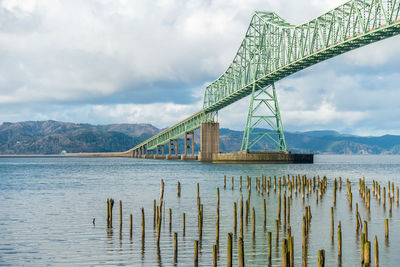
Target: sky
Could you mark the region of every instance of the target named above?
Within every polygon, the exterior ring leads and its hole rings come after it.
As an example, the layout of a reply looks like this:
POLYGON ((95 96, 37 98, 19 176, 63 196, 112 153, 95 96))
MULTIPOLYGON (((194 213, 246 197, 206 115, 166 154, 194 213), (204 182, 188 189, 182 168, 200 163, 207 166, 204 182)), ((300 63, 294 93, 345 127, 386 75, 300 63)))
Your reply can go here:
MULTIPOLYGON (((0 122, 11 122, 37 120, 55 120, 82 123, 102 124, 121 123, 150 123, 160 128, 171 126, 201 109, 205 87, 221 75, 230 64, 239 47, 254 11, 273 11, 292 24, 301 24, 345 2, 336 0, 126 0, 23 0, 0 0, 0 122)), ((276 86, 284 129, 288 131, 335 130, 344 133, 362 135, 400 134, 400 36, 396 36, 347 53, 318 64, 279 81, 276 86)), ((246 122, 249 100, 248 96, 219 112, 220 127, 243 130, 246 122)))

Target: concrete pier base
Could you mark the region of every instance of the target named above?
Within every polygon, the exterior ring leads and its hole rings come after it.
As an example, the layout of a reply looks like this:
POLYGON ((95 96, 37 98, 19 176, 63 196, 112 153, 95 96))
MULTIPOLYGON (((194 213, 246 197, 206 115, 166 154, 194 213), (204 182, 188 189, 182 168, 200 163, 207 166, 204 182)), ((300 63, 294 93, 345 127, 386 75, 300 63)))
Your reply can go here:
POLYGON ((197 156, 193 155, 195 156, 189 155, 181 155, 181 160, 197 160, 198 159, 197 156))
POLYGON ((210 123, 203 123, 201 124, 200 135, 200 150, 198 157, 199 161, 207 162, 211 162, 212 160, 213 154, 218 153, 219 153, 219 123, 214 123, 208 122, 210 123))
POLYGON ((165 159, 168 160, 179 160, 181 156, 179 155, 166 155, 165 159))
POLYGON ((308 163, 313 163, 313 154, 294 154, 287 152, 237 152, 235 153, 214 153, 212 156, 212 163, 227 164, 227 163, 232 164, 277 164, 308 163))
POLYGON ((158 155, 154 155, 153 158, 156 159, 165 159, 166 157, 167 156, 158 155))

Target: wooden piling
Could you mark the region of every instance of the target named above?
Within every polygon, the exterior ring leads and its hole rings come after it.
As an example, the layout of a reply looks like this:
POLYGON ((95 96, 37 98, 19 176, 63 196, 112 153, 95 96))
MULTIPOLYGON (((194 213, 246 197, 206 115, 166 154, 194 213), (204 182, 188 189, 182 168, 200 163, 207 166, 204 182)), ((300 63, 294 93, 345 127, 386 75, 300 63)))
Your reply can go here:
POLYGON ((219 187, 217 187, 217 205, 219 208, 220 204, 220 194, 219 187))
POLYGON ((242 176, 240 176, 240 181, 239 188, 241 192, 242 190, 242 176))
POLYGON ((279 221, 277 220, 275 220, 275 224, 276 228, 275 226, 276 230, 276 240, 279 240, 279 221))
POLYGON ((178 261, 178 233, 176 232, 174 232, 174 263, 177 263, 178 261))
POLYGON ((238 203, 234 202, 234 214, 233 218, 234 228, 234 233, 236 236, 237 232, 237 204, 238 203))
POLYGON ((252 214, 252 225, 253 239, 255 236, 255 226, 256 220, 255 209, 253 205, 252 214))
POLYGON ((288 254, 288 248, 287 239, 283 239, 282 242, 282 252, 281 250, 282 258, 282 267, 289 267, 288 254))
POLYGON ((264 215, 263 213, 264 217, 263 215, 264 221, 264 232, 266 229, 266 200, 264 197, 263 202, 263 207, 264 215))
POLYGON ((217 207, 217 213, 216 211, 217 216, 216 221, 216 243, 218 249, 219 247, 219 227, 220 229, 219 225, 220 227, 219 218, 219 207, 217 207))
POLYGON ((122 202, 120 199, 119 204, 119 214, 120 216, 119 215, 120 221, 120 229, 122 229, 122 202))
POLYGON ((180 197, 181 195, 181 186, 180 181, 178 181, 177 188, 177 196, 180 197))
POLYGON ((172 226, 172 211, 170 207, 169 209, 169 232, 171 232, 172 226))
POLYGON ((156 226, 156 201, 154 198, 153 205, 153 228, 157 227, 156 226))
POLYGON ((374 257, 375 267, 379 267, 379 250, 377 237, 375 234, 374 241, 374 257))
POLYGON ((244 248, 243 239, 240 237, 239 236, 238 243, 238 265, 239 267, 243 267, 245 266, 244 261, 244 248))
POLYGON ((228 233, 227 238, 227 267, 232 267, 232 233, 228 233))
POLYGON ((107 204, 107 214, 106 218, 107 228, 109 228, 109 200, 108 198, 106 202, 107 204))
POLYGON ((224 175, 224 189, 226 189, 226 175, 224 175))
POLYGON ((385 209, 386 199, 386 189, 384 186, 383 191, 383 206, 385 209))
POLYGON ((132 214, 130 214, 130 239, 132 239, 133 227, 133 221, 132 214))
POLYGON ((281 220, 281 195, 279 192, 278 197, 278 219, 280 223, 281 220))
POLYGON ((197 267, 198 265, 198 240, 195 240, 194 243, 194 266, 197 267))
POLYGON ((232 176, 231 189, 234 190, 234 176, 232 176))
POLYGON ((386 218, 384 219, 385 231, 385 238, 388 239, 389 237, 389 231, 388 218, 386 218))
POLYGON ((144 209, 142 206, 141 213, 142 217, 141 224, 142 240, 142 242, 144 242, 145 234, 145 218, 144 209))
POLYGON ((370 249, 371 244, 370 241, 366 241, 364 244, 364 266, 366 267, 370 267, 371 265, 371 247, 370 249))
POLYGON ((182 216, 183 226, 182 224, 183 230, 183 234, 182 232, 184 238, 185 236, 185 213, 183 213, 182 216))
POLYGON ((272 243, 271 245, 272 233, 270 232, 268 232, 268 257, 269 261, 271 259, 272 251, 272 243))
POLYGON ((161 231, 162 215, 163 197, 164 191, 164 182, 162 178, 161 180, 160 193, 159 210, 158 214, 159 214, 158 218, 157 227, 157 245, 159 248, 160 238, 161 231))
POLYGON ((241 199, 240 217, 240 237, 243 238, 243 196, 241 199))
POLYGON ((341 226, 341 222, 340 220, 338 224, 337 237, 338 253, 338 257, 341 258, 342 254, 342 237, 341 226))
POLYGON ((363 223, 363 227, 365 242, 368 241, 368 224, 366 220, 365 219, 363 223))
POLYGON ((325 265, 325 250, 319 250, 318 253, 318 265, 316 266, 320 267, 324 267, 325 265))
POLYGON ((213 253, 212 251, 213 257, 213 267, 217 267, 217 247, 214 243, 213 248, 213 253))

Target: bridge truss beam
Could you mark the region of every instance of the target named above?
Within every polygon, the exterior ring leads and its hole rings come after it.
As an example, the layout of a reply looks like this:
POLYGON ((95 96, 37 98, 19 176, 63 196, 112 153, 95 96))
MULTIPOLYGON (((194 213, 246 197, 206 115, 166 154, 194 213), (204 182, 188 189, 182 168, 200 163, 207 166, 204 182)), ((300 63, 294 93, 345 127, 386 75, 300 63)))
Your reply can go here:
POLYGON ((346 52, 395 35, 400 34, 400 0, 351 0, 306 23, 296 26, 287 22, 272 12, 255 12, 243 40, 233 61, 225 72, 216 80, 206 87, 202 110, 131 149, 130 151, 145 147, 149 150, 155 149, 159 145, 164 145, 171 139, 182 137, 186 133, 198 129, 202 122, 211 122, 215 120, 215 114, 221 109, 251 94, 254 88, 264 88, 294 73, 313 65, 346 52))

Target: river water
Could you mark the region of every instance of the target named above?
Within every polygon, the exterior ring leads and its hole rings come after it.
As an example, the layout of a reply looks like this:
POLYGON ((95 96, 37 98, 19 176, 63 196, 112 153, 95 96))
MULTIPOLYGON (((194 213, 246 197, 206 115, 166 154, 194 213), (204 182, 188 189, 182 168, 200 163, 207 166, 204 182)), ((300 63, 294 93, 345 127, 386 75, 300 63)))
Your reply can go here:
MULTIPOLYGON (((179 251, 177 266, 193 266, 193 242, 198 239, 196 183, 200 185, 201 202, 204 206, 204 225, 199 260, 199 266, 212 266, 212 246, 215 242, 216 202, 216 187, 220 188, 221 201, 220 214, 220 251, 218 259, 219 266, 226 266, 226 247, 227 233, 233 231, 233 202, 240 199, 241 193, 238 188, 239 176, 251 176, 253 185, 250 205, 256 209, 256 234, 253 239, 251 221, 244 229, 244 245, 246 266, 268 266, 267 251, 267 232, 272 231, 272 255, 271 266, 281 266, 281 242, 285 235, 284 226, 280 226, 279 240, 276 242, 275 221, 277 214, 277 194, 272 190, 269 195, 258 195, 254 189, 255 177, 293 175, 328 176, 328 191, 317 206, 314 194, 303 202, 300 195, 294 196, 291 205, 291 226, 294 239, 295 267, 302 263, 302 219, 305 205, 311 205, 312 217, 308 246, 308 266, 316 266, 318 250, 325 249, 327 266, 340 266, 337 256, 336 229, 339 219, 342 225, 343 239, 343 252, 341 266, 358 266, 360 262, 360 240, 356 232, 354 209, 357 201, 362 219, 367 220, 373 256, 373 237, 378 236, 380 266, 398 266, 400 255, 399 206, 394 202, 392 216, 371 194, 371 208, 369 213, 358 192, 358 179, 364 176, 368 186, 372 187, 372 179, 379 181, 382 187, 387 185, 388 180, 395 182, 395 186, 399 185, 400 165, 400 156, 368 156, 316 155, 314 164, 282 165, 218 165, 195 162, 118 158, 0 158, 0 266, 35 266, 52 265, 87 266, 95 265, 174 266, 173 253, 173 232, 177 232, 179 251), (166 209, 159 250, 156 245, 153 227, 153 200, 159 198, 160 178, 165 180, 165 205, 166 209), (332 242, 330 231, 331 223, 330 211, 333 193, 333 179, 340 176, 343 181, 342 191, 338 191, 335 212, 335 237, 332 242), (113 230, 106 230, 106 198, 115 198, 113 230), (352 182, 353 200, 353 210, 349 207, 346 195, 346 178, 352 182), (142 206, 145 212, 145 241, 143 246, 140 227, 142 206), (267 202, 267 230, 263 229, 263 197, 267 202), (123 226, 120 232, 118 200, 123 202, 123 226), (384 218, 389 218, 390 238, 386 240, 384 234, 384 218), (186 212, 186 237, 182 236, 182 212, 186 212), (129 216, 133 213, 133 238, 129 237, 129 216), (169 232, 168 208, 172 209, 172 233, 169 232), (177 197, 176 191, 178 179, 182 186, 181 198, 177 197), (227 176, 227 188, 223 189, 223 175, 227 176), (232 175, 235 179, 234 191, 230 190, 232 175)), ((233 236, 233 264, 237 265, 237 235, 233 236)), ((247 199, 246 178, 243 178, 243 197, 247 199)))

